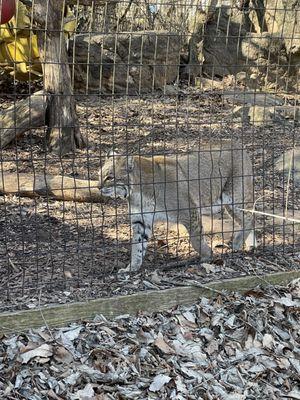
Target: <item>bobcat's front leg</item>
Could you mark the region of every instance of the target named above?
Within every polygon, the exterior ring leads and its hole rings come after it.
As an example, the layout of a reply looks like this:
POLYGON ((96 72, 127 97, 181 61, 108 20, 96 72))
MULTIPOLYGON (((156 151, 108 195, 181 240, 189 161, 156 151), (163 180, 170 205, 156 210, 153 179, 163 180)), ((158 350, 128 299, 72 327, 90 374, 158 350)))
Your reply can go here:
POLYGON ((132 234, 131 261, 127 268, 128 271, 138 271, 142 265, 143 259, 145 255, 148 243, 149 240, 152 234, 152 225, 150 219, 144 217, 144 218, 137 219, 137 216, 132 221, 132 234))
POLYGON ((128 267, 131 271, 135 271, 139 270, 142 264, 146 251, 148 243, 152 233, 151 225, 148 221, 142 220, 134 220, 132 223, 132 238, 131 257, 131 261, 128 267))

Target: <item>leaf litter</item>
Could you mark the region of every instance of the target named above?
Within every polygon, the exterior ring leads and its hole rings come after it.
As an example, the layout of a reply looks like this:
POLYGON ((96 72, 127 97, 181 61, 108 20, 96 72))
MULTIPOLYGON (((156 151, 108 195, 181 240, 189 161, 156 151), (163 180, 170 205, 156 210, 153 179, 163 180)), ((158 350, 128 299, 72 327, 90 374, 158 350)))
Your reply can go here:
POLYGON ((259 289, 248 291, 243 295, 236 293, 223 293, 212 299, 202 298, 194 306, 176 308, 167 312, 150 314, 142 313, 135 316, 123 315, 110 321, 101 315, 96 316, 93 321, 74 324, 68 327, 50 330, 46 327, 25 333, 2 337, 0 344, 0 399, 57 400, 166 399, 242 400, 253 399, 300 399, 300 280, 296 280, 286 287, 270 287, 263 291, 259 289))

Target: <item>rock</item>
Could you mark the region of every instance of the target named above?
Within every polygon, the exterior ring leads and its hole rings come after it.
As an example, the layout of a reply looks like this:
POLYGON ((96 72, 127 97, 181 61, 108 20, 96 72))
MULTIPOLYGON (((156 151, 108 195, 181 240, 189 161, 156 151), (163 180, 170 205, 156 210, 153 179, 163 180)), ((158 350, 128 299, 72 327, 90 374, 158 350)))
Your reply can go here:
POLYGON ((271 106, 276 106, 283 105, 284 101, 281 97, 274 95, 266 93, 248 92, 250 91, 243 92, 235 91, 233 92, 226 92, 223 94, 223 98, 230 102, 237 105, 239 104, 244 105, 250 105, 271 106))
POLYGON ((202 92, 203 91, 220 90, 222 91, 224 87, 224 83, 222 80, 212 79, 201 77, 197 77, 195 80, 195 86, 200 88, 202 92))
POLYGON ((292 175, 294 179, 295 183, 300 184, 300 147, 295 147, 295 148, 285 152, 279 157, 275 163, 275 167, 276 171, 283 173, 288 174, 290 169, 290 166, 292 166, 292 175))
POLYGON ((79 92, 92 93, 106 93, 131 94, 150 91, 158 88, 163 89, 165 85, 173 83, 178 76, 181 45, 181 37, 177 34, 162 32, 138 32, 102 35, 98 34, 77 34, 70 44, 70 58, 74 56, 74 70, 75 74, 74 85, 79 92))
POLYGON ((283 40, 280 34, 264 32, 260 34, 256 33, 248 33, 241 42, 240 64, 244 60, 249 78, 246 83, 251 88, 256 88, 265 87, 273 83, 280 87, 285 87, 287 84, 288 74, 290 66, 283 40))
POLYGON ((251 105, 248 104, 240 106, 236 106, 233 111, 232 116, 235 118, 240 118, 243 123, 249 123, 256 126, 267 125, 273 123, 279 123, 286 124, 286 120, 290 120, 294 124, 298 124, 300 120, 300 107, 286 106, 275 106, 251 105))
POLYGON ((266 107, 254 105, 256 106, 250 106, 248 114, 249 118, 249 122, 253 125, 258 126, 263 125, 267 125, 273 122, 274 108, 275 107, 266 107))
POLYGON ((276 0, 276 7, 274 7, 274 0, 265 0, 265 15, 264 15, 268 31, 272 33, 278 32, 282 36, 288 56, 289 56, 291 64, 295 65, 300 63, 300 23, 299 12, 300 4, 299 0, 276 0))
POLYGON ((233 109, 232 116, 234 118, 239 118, 244 122, 248 123, 250 118, 249 119, 249 114, 250 106, 237 106, 233 109))
POLYGON ((291 105, 288 105, 284 106, 276 107, 276 113, 281 116, 281 118, 288 120, 294 120, 297 126, 300 121, 300 107, 290 106, 291 105))
POLYGON ((207 21, 203 30, 205 34, 203 38, 203 55, 204 59, 203 66, 203 72, 208 75, 214 77, 222 77, 231 74, 235 74, 243 70, 242 66, 240 64, 240 54, 239 50, 241 37, 245 36, 247 32, 246 26, 243 22, 243 13, 230 6, 223 6, 216 8, 212 16, 207 21))
POLYGON ((206 19, 202 28, 193 39, 196 43, 192 47, 194 54, 190 57, 192 61, 203 60, 198 62, 202 67, 197 70, 213 78, 226 76, 232 74, 237 75, 237 81, 249 87, 258 89, 265 88, 275 90, 279 89, 292 91, 297 90, 297 79, 299 79, 300 49, 300 18, 297 18, 297 5, 300 0, 278 0, 275 7, 272 0, 258 0, 252 3, 251 10, 247 13, 237 7, 225 3, 216 7, 206 19))
POLYGON ((281 37, 277 34, 271 34, 267 32, 260 33, 262 34, 254 33, 247 33, 243 40, 241 44, 241 51, 242 55, 249 63, 256 62, 260 59, 263 64, 263 68, 267 66, 268 57, 272 57, 269 59, 269 63, 275 62, 277 64, 286 62, 286 55, 284 52, 285 48, 281 37))
POLYGON ((178 86, 172 85, 164 85, 166 86, 162 87, 162 92, 163 90, 164 95, 170 96, 174 96, 178 95, 179 90, 178 86))

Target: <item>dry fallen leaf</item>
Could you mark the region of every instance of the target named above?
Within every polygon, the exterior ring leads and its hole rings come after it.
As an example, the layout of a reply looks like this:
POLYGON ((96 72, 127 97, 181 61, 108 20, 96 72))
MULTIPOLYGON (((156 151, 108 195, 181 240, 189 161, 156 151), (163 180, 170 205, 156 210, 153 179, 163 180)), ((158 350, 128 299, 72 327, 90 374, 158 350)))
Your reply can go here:
POLYGON ((156 339, 153 344, 161 351, 165 354, 173 354, 175 353, 174 349, 169 346, 165 341, 161 332, 159 332, 156 339))
POLYGON ((56 395, 56 393, 51 389, 47 392, 47 397, 48 395, 49 399, 54 400, 63 400, 63 398, 56 395))
POLYGON ((153 392, 157 392, 161 390, 165 384, 169 383, 171 379, 169 376, 161 374, 158 374, 154 379, 149 388, 149 390, 153 392))
POLYGON ((293 399, 300 400, 300 390, 296 388, 291 391, 287 393, 286 397, 293 399))
POLYGON ((75 394, 71 396, 72 400, 93 400, 95 395, 95 393, 93 387, 89 382, 84 388, 85 389, 78 390, 75 394))
POLYGON ((73 357, 72 355, 65 347, 61 346, 56 346, 54 349, 54 359, 58 362, 67 364, 72 362, 74 358, 73 357))
POLYGON ((272 335, 267 333, 263 337, 263 343, 262 341, 263 347, 271 349, 274 344, 274 339, 272 335))
POLYGON ((215 271, 219 268, 217 266, 212 264, 202 263, 201 265, 205 270, 207 274, 217 272, 215 271))
POLYGON ((299 348, 299 332, 300 320, 290 291, 281 287, 278 291, 267 288, 263 297, 249 296, 233 293, 211 298, 201 298, 199 302, 190 307, 181 307, 162 313, 157 312, 153 314, 141 313, 137 316, 123 315, 111 321, 100 315, 91 322, 48 331, 42 329, 0 340, 0 398, 12 398, 21 397, 29 400, 42 400, 46 397, 52 400, 110 400, 117 398, 132 400, 143 399, 167 399, 178 400, 207 398, 232 400, 252 398, 263 399, 267 396, 271 399, 298 399, 298 378, 300 373, 299 348))
POLYGON ((53 354, 53 349, 51 345, 46 344, 42 344, 42 345, 36 348, 37 349, 30 350, 24 353, 20 354, 20 356, 22 363, 26 364, 32 359, 38 357, 43 358, 47 358, 52 356, 53 354))

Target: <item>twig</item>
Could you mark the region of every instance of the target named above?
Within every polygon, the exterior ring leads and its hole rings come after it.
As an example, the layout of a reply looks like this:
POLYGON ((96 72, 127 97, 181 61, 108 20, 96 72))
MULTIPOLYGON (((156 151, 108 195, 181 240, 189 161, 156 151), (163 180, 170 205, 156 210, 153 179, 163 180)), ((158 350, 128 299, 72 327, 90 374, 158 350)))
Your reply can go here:
POLYGON ((260 258, 260 259, 263 263, 275 266, 277 269, 278 270, 284 271, 286 269, 284 268, 277 263, 273 261, 271 261, 265 258, 260 258))
POLYGON ((223 296, 226 297, 225 293, 223 292, 208 286, 202 284, 197 281, 183 281, 181 285, 180 283, 178 286, 189 287, 197 287, 205 289, 215 293, 223 296))
POLYGON ((189 259, 191 260, 187 260, 174 262, 169 263, 163 267, 162 268, 163 271, 166 271, 178 268, 181 268, 186 267, 196 262, 200 262, 195 259, 189 259))
POLYGON ((130 9, 133 2, 133 0, 130 0, 123 14, 118 20, 116 25, 114 26, 114 30, 116 30, 120 25, 126 17, 128 12, 129 12, 130 9))
MULTIPOLYGON (((252 213, 253 214, 258 214, 268 216, 274 218, 280 219, 285 221, 297 223, 300 223, 300 220, 298 219, 287 217, 288 207, 288 203, 290 188, 290 183, 292 167, 294 157, 294 153, 292 153, 289 162, 289 166, 287 183, 286 198, 284 212, 284 216, 282 216, 278 215, 255 210, 255 206, 258 199, 254 202, 253 209, 248 209, 238 208, 239 210, 252 213)), ((293 151, 296 150, 294 146, 293 151)), ((264 197, 263 195, 259 198, 264 197)))
POLYGON ((251 209, 237 208, 240 210, 245 212, 249 212, 253 214, 258 214, 275 218, 291 222, 300 223, 300 220, 298 219, 282 216, 274 214, 264 212, 255 210, 256 209, 251 209))
POLYGON ((267 281, 263 276, 258 275, 256 271, 253 267, 249 261, 245 260, 248 264, 248 267, 246 271, 243 265, 243 263, 241 266, 244 271, 248 273, 249 273, 249 270, 251 270, 252 274, 253 275, 257 278, 262 282, 266 284, 268 288, 270 285, 279 296, 279 293, 275 286, 267 281))
POLYGON ((53 342, 54 340, 55 342, 55 338, 53 336, 49 326, 45 318, 44 317, 43 312, 41 308, 41 301, 42 289, 41 287, 39 294, 38 303, 38 307, 42 318, 46 328, 53 342))
POLYGON ((19 272, 14 275, 9 275, 8 279, 7 277, 5 281, 6 282, 0 283, 0 288, 6 288, 11 281, 14 280, 16 282, 18 277, 22 275, 23 273, 23 271, 21 271, 19 272))
POLYGON ((9 263, 15 272, 19 272, 19 269, 17 268, 13 262, 10 257, 8 259, 9 263))

